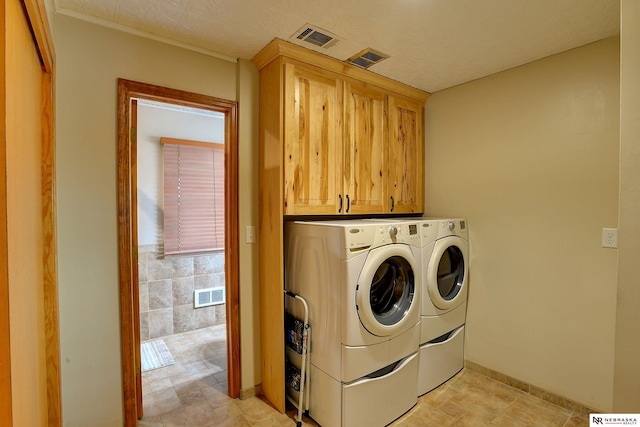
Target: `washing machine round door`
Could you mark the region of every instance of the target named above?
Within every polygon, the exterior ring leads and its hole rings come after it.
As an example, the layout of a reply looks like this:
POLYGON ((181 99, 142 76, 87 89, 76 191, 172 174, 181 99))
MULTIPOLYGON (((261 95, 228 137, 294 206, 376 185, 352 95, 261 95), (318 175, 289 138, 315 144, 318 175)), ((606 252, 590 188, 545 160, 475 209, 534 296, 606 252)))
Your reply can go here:
POLYGON ((462 238, 455 236, 449 236, 436 241, 429 261, 426 280, 426 285, 430 299, 437 308, 445 310, 457 306, 464 298, 464 292, 467 280, 468 271, 467 252, 467 242, 462 238))
POLYGON ((417 322, 419 315, 419 303, 416 298, 415 263, 412 253, 408 246, 403 244, 391 244, 370 251, 360 274, 356 291, 356 297, 358 313, 362 325, 372 334, 378 336, 388 336, 403 331, 407 326, 417 322))

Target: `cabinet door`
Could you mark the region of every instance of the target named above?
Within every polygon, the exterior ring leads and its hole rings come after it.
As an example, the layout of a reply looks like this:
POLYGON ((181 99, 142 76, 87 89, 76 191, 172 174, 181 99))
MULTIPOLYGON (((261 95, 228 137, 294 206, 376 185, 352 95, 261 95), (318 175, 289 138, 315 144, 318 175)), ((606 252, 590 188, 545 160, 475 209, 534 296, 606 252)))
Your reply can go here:
POLYGON ((342 204, 341 198, 342 182, 340 178, 342 138, 342 81, 328 73, 286 62, 285 66, 284 145, 284 215, 317 214, 338 214, 342 204))
POLYGON ((405 100, 389 96, 388 101, 389 129, 390 136, 389 141, 389 211, 396 213, 420 213, 424 212, 423 203, 424 174, 423 165, 423 127, 423 105, 419 103, 405 100))
POLYGON ((343 159, 344 197, 346 202, 345 213, 355 214, 384 213, 385 209, 387 181, 387 161, 388 155, 387 142, 388 136, 385 103, 385 94, 379 90, 355 83, 345 82, 345 126, 343 159))

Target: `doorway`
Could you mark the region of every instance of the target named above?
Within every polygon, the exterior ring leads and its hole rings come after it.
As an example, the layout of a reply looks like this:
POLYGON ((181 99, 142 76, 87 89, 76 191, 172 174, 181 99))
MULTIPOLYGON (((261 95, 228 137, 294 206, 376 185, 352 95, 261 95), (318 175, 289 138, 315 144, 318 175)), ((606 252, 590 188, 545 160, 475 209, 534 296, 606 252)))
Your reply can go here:
POLYGON ((212 97, 120 79, 118 83, 118 157, 119 250, 120 272, 122 347, 125 421, 125 425, 136 426, 136 420, 142 416, 142 386, 140 346, 141 340, 140 293, 138 264, 142 255, 139 251, 138 236, 138 199, 137 184, 139 147, 135 127, 138 120, 136 104, 137 100, 164 103, 185 108, 193 108, 224 116, 224 256, 225 299, 227 363, 227 391, 230 397, 238 397, 240 389, 239 322, 238 224, 237 219, 238 212, 237 193, 238 184, 237 167, 237 103, 212 97))

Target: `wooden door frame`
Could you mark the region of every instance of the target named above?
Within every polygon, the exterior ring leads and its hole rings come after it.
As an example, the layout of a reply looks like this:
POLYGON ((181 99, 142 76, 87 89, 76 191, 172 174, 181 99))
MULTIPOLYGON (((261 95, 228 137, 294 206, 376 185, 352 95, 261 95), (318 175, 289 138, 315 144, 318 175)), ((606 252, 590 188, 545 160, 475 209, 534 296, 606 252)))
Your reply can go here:
MULTIPOLYGON (((45 342, 47 409, 48 426, 57 427, 62 425, 59 320, 57 265, 57 243, 55 184, 55 121, 54 117, 55 103, 55 52, 45 6, 43 0, 19 0, 23 8, 33 36, 34 46, 40 58, 43 74, 41 90, 42 156, 41 162, 42 184, 42 218, 44 247, 43 248, 43 287, 45 334, 45 342)), ((10 296, 8 292, 7 271, 7 222, 6 200, 0 204, 0 222, 5 225, 0 228, 0 254, 2 254, 0 267, 0 425, 12 425, 11 357, 9 336, 10 332, 9 317, 10 296)), ((3 102, 0 108, 0 146, 1 172, 0 189, 6 194, 5 168, 6 154, 6 121, 5 90, 6 78, 5 69, 8 65, 3 57, 0 66, 0 74, 3 80, 1 89, 3 102)), ((5 7, 3 2, 0 41, 3 47, 7 43, 5 7)))
POLYGON ((118 80, 118 236, 122 369, 123 381, 124 425, 134 427, 142 410, 136 398, 141 389, 135 376, 141 369, 139 363, 139 336, 136 343, 135 330, 139 320, 138 305, 138 285, 134 280, 137 276, 137 248, 135 244, 137 232, 137 224, 134 217, 136 187, 132 182, 135 171, 136 148, 130 137, 130 108, 132 98, 142 98, 225 113, 225 258, 227 347, 228 369, 228 393, 233 399, 240 396, 240 342, 239 319, 239 272, 238 207, 238 131, 237 102, 194 93, 122 79, 118 80))

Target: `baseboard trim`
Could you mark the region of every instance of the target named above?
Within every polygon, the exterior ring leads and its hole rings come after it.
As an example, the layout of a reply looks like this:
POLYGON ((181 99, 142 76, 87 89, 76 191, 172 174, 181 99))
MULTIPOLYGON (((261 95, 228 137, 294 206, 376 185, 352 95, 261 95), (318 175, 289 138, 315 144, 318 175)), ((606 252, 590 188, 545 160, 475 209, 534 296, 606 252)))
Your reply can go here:
POLYGON ((597 413, 602 412, 592 408, 588 407, 572 400, 566 398, 547 391, 540 388, 497 371, 485 367, 469 360, 465 360, 465 368, 486 376, 499 382, 507 385, 561 407, 572 411, 578 414, 587 416, 591 413, 597 413))
POLYGON ((257 396, 261 394, 261 384, 259 384, 255 386, 245 390, 241 390, 240 393, 240 397, 239 395, 240 400, 244 400, 257 396))

